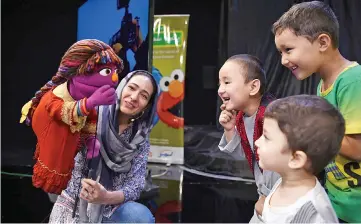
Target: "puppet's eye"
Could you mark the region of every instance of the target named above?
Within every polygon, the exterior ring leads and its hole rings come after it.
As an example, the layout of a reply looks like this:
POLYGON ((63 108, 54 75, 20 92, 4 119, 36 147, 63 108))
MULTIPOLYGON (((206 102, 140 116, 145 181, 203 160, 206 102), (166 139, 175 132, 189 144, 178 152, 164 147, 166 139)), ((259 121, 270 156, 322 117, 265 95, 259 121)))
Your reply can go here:
POLYGON ((170 77, 163 77, 160 81, 159 83, 162 91, 163 91, 167 92, 171 81, 172 81, 170 77))
POLYGON ((183 82, 184 80, 184 73, 181 71, 183 70, 177 69, 173 71, 170 76, 172 79, 177 80, 180 82, 183 82))
POLYGON ((102 69, 99 73, 99 74, 103 76, 109 76, 107 75, 111 74, 111 69, 107 68, 102 69))

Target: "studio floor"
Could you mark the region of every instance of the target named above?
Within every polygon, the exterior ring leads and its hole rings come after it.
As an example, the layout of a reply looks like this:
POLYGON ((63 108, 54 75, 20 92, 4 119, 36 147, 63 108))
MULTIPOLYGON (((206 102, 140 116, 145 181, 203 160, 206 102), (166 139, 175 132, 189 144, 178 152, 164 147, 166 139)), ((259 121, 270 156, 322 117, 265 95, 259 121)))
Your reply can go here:
MULTIPOLYGON (((158 194, 149 198, 142 198, 138 201, 144 204, 153 212, 157 223, 203 223, 207 222, 230 223, 242 223, 247 222, 252 218, 254 205, 258 196, 255 184, 246 161, 234 160, 226 154, 222 153, 217 147, 222 133, 214 127, 209 126, 197 126, 185 128, 185 165, 174 165, 168 166, 164 164, 148 163, 148 168, 152 174, 152 182, 159 187, 158 194)), ((1 222, 12 223, 47 223, 53 204, 46 193, 32 186, 31 178, 33 161, 33 150, 17 148, 2 154, 1 175, 1 222)))
MULTIPOLYGON (((153 182, 160 187, 160 192, 158 196, 146 201, 145 204, 152 210, 157 222, 179 223, 221 222, 248 222, 253 213, 253 207, 256 200, 256 189, 254 184, 242 181, 227 180, 195 174, 185 170, 181 167, 174 165, 170 167, 160 164, 149 164, 149 168, 152 169, 153 175, 164 173, 164 175, 153 178, 153 182)), ((41 190, 33 187, 31 183, 31 166, 2 166, 1 182, 1 186, 2 195, 1 200, 2 204, 1 209, 1 222, 12 223, 20 223, 28 222, 47 223, 53 205, 50 201, 48 195, 41 190)))

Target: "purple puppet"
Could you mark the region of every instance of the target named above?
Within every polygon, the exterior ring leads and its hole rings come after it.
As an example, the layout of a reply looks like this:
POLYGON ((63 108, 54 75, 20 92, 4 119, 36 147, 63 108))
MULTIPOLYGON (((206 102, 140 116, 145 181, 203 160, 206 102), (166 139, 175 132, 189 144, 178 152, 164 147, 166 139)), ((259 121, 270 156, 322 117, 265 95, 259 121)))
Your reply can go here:
POLYGON ((25 122, 31 126, 37 137, 37 143, 34 158, 37 160, 34 166, 32 182, 34 186, 50 193, 60 194, 63 189, 65 189, 70 178, 72 170, 74 166, 74 158, 76 154, 81 148, 86 147, 88 151, 88 158, 98 155, 100 146, 96 138, 97 113, 96 108, 101 105, 108 105, 115 104, 116 100, 115 88, 118 83, 118 75, 123 69, 123 62, 115 53, 110 46, 98 40, 92 39, 88 39, 79 41, 72 45, 65 54, 62 59, 56 75, 36 93, 34 97, 22 109, 22 116, 20 122, 25 122))

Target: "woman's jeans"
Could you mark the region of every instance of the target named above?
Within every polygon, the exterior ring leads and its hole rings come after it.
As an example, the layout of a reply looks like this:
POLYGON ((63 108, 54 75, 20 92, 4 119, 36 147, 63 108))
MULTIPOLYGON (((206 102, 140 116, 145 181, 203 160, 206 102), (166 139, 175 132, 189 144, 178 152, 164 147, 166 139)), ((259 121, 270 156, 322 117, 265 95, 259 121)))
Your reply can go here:
POLYGON ((114 212, 110 218, 108 218, 104 217, 102 222, 105 223, 155 223, 155 220, 152 214, 148 208, 142 204, 136 202, 130 201, 122 205, 115 211, 114 212))

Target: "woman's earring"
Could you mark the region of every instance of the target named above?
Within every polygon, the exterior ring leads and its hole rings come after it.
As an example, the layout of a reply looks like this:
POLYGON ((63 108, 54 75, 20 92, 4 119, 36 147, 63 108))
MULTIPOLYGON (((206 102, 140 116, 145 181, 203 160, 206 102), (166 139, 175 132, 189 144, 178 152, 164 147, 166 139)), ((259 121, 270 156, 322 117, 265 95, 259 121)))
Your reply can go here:
POLYGON ((133 122, 137 119, 139 119, 142 115, 143 117, 144 111, 142 111, 141 115, 137 116, 139 117, 133 118, 132 117, 131 122, 133 122))

